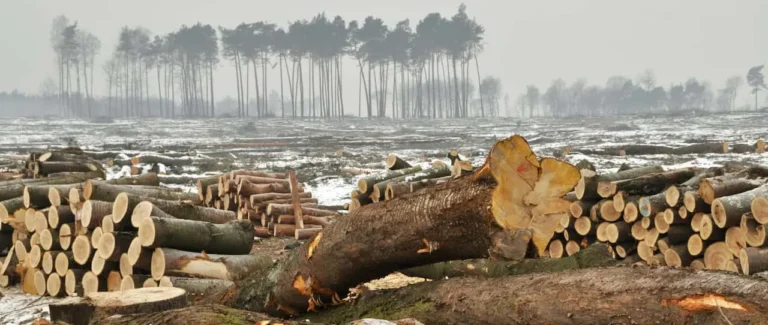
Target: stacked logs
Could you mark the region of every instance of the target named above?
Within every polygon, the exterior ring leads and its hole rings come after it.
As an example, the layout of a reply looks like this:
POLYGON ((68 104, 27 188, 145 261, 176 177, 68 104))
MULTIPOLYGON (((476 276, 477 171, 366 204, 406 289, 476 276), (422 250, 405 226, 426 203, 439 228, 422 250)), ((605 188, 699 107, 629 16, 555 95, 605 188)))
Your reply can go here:
POLYGON ((298 240, 305 240, 319 232, 337 216, 339 207, 319 206, 317 198, 313 198, 311 192, 306 192, 298 183, 294 173, 279 173, 244 170, 237 170, 231 172, 198 180, 197 185, 200 200, 206 206, 225 211, 230 211, 236 214, 238 220, 246 220, 252 222, 255 236, 263 238, 268 237, 293 237, 298 240))
POLYGON ((453 177, 457 177, 474 170, 473 166, 467 161, 461 160, 455 149, 448 153, 451 164, 450 166, 439 160, 433 162, 430 168, 424 168, 420 166, 413 166, 393 153, 389 155, 385 163, 387 171, 382 173, 363 177, 358 180, 357 188, 350 193, 350 203, 348 209, 352 211, 362 206, 372 203, 389 200, 418 190, 423 188, 442 183, 453 177))
POLYGON ((86 292, 127 290, 138 287, 175 286, 185 288, 189 294, 209 295, 217 288, 227 288, 253 268, 263 262, 260 258, 249 255, 253 242, 253 231, 249 222, 237 221, 235 213, 196 205, 197 195, 161 188, 156 174, 145 175, 112 181, 89 180, 71 187, 64 205, 61 200, 62 186, 25 186, 20 206, 8 201, 0 202, 0 211, 13 211, 2 218, 3 230, 8 226, 13 232, 15 241, 0 270, 7 284, 19 281, 25 293, 40 295, 63 296, 81 296, 86 292), (199 277, 207 279, 193 279, 184 277, 199 277))
POLYGON ((756 166, 726 173, 723 168, 665 170, 658 165, 624 170, 620 172, 598 175, 592 170, 583 169, 581 179, 575 188, 569 217, 564 217, 555 229, 556 235, 550 242, 547 254, 554 258, 569 256, 595 242, 603 242, 611 245, 616 258, 650 264, 716 270, 725 270, 748 274, 768 271, 768 245, 765 228, 768 223, 768 167, 756 166))
MULTIPOLYGON (((157 175, 152 173, 109 181, 99 180, 90 172, 70 172, 66 174, 38 174, 36 179, 12 180, 0 183, 0 251, 8 251, 0 266, 0 285, 7 286, 18 282, 26 294, 64 296, 81 296, 87 292, 125 290, 140 287, 172 286, 183 287, 189 294, 207 296, 225 290, 255 269, 272 263, 261 257, 249 255, 254 241, 254 229, 250 221, 240 221, 236 212, 203 206, 199 195, 161 187, 157 175)), ((282 204, 269 203, 264 210, 285 219, 290 212, 298 211, 298 216, 309 216, 307 226, 297 226, 297 232, 305 239, 307 231, 316 233, 314 225, 328 222, 312 215, 318 209, 282 204)), ((288 193, 291 202, 299 203, 300 189, 292 172, 288 193)), ((258 172, 242 171, 242 175, 252 175, 258 172)))

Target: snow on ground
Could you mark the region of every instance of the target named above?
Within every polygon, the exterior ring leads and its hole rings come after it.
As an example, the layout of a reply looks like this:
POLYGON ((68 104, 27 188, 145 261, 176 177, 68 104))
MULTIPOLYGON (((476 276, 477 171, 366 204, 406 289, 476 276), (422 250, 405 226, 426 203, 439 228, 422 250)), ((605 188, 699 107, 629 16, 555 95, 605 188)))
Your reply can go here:
MULTIPOLYGON (((523 134, 538 155, 549 156, 567 146, 575 150, 564 159, 575 164, 584 158, 593 163, 600 173, 615 171, 623 162, 633 166, 660 164, 666 169, 686 167, 712 167, 731 161, 768 165, 768 154, 717 154, 674 156, 662 155, 632 156, 624 157, 580 154, 577 149, 592 149, 630 144, 647 144, 679 146, 712 141, 753 144, 759 138, 768 139, 768 128, 765 123, 768 112, 725 115, 645 117, 602 117, 540 118, 529 120, 502 118, 459 120, 425 120, 395 121, 387 119, 305 120, 296 121, 279 119, 259 120, 218 119, 212 120, 119 120, 109 124, 57 119, 47 120, 20 119, 0 120, 0 154, 25 154, 32 150, 41 151, 54 147, 78 145, 87 150, 119 151, 119 159, 150 153, 176 156, 187 155, 195 160, 193 166, 161 166, 160 171, 168 174, 198 177, 241 168, 262 168, 283 171, 290 168, 297 169, 300 182, 324 205, 339 205, 348 202, 349 194, 366 172, 383 172, 385 156, 393 152, 412 164, 427 167, 435 160, 448 161, 447 152, 456 148, 462 158, 477 166, 481 165, 494 142, 514 134, 523 134), (256 129, 245 127, 251 121, 256 129), (354 170, 364 174, 351 175, 354 170)), ((4 289, 0 304, 0 324, 28 324, 36 317, 47 317, 47 304, 51 299, 23 295, 16 289, 4 289)), ((130 168, 117 166, 106 169, 110 179, 130 175, 130 168)), ((191 182, 187 184, 166 184, 192 193, 197 189, 191 182)), ((147 170, 152 166, 141 164, 140 169, 147 170)))
POLYGON ((41 318, 50 319, 48 304, 57 300, 56 298, 27 295, 22 292, 17 285, 16 287, 1 288, 0 291, 0 324, 9 325, 21 325, 32 324, 36 318, 41 318))

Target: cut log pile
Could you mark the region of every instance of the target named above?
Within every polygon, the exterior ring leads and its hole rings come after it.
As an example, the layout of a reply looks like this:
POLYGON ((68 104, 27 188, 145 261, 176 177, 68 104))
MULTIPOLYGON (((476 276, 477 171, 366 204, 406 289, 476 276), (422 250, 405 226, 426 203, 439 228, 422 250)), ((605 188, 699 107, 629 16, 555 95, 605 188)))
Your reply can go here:
POLYGON ((768 244, 765 227, 768 223, 768 167, 754 166, 738 171, 727 173, 721 168, 664 170, 659 166, 630 169, 608 174, 599 175, 588 169, 581 170, 582 176, 574 191, 576 200, 571 203, 569 217, 564 217, 556 229, 556 235, 548 245, 548 255, 553 258, 569 256, 595 242, 611 244, 615 258, 650 264, 736 272, 748 275, 768 271, 768 244))
POLYGON ((338 210, 342 207, 323 206, 319 205, 317 198, 313 198, 311 192, 307 192, 299 185, 293 172, 283 173, 243 170, 238 170, 198 180, 197 187, 200 199, 204 206, 217 210, 223 213, 230 213, 238 219, 252 222, 255 236, 263 238, 268 237, 293 237, 298 240, 306 240, 322 230, 326 226, 338 215, 338 210))
POLYGON ((0 267, 0 286, 20 283, 24 292, 35 295, 66 296, 81 296, 90 292, 127 290, 139 287, 182 287, 190 295, 209 296, 232 287, 233 282, 248 275, 253 268, 272 262, 260 256, 249 255, 255 237, 288 236, 303 240, 311 237, 332 221, 337 212, 318 205, 316 200, 299 186, 294 172, 281 173, 241 170, 198 181, 198 185, 205 190, 198 194, 162 187, 156 174, 152 173, 105 181, 101 173, 101 164, 81 154, 56 152, 30 155, 28 166, 40 166, 26 178, 0 182, 0 252, 8 251, 0 267), (222 198, 232 198, 231 206, 221 207, 222 198), (50 170, 47 162, 56 162, 58 166, 71 166, 50 170), (80 164, 99 168, 79 168, 80 164))
POLYGON ((474 170, 473 166, 467 161, 461 161, 457 151, 453 150, 447 155, 451 162, 451 166, 439 160, 434 161, 428 169, 420 166, 413 166, 393 153, 388 156, 385 163, 387 170, 381 173, 363 177, 358 180, 357 187, 351 192, 348 210, 352 211, 367 204, 388 200, 414 192, 426 187, 446 182, 451 178, 460 176, 474 170))

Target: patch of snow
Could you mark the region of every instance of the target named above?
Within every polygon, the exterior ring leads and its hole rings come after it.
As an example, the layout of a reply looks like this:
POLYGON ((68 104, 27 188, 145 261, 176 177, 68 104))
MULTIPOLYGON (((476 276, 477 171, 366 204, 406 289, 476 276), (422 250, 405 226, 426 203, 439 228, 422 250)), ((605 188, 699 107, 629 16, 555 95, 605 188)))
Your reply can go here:
POLYGON ((36 318, 43 318, 50 321, 50 313, 47 305, 58 300, 52 297, 34 296, 23 293, 18 286, 0 289, 0 294, 3 294, 0 298, 0 324, 9 325, 23 325, 32 324, 36 318))

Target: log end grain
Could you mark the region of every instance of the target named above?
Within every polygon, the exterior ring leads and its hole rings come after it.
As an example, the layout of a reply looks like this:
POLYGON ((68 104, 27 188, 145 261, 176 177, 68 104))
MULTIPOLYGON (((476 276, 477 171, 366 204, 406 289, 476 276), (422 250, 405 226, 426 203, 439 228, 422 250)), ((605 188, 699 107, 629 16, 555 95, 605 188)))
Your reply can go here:
POLYGON ((80 265, 85 265, 88 261, 91 254, 91 243, 89 239, 86 235, 78 235, 72 244, 72 250, 75 261, 80 265))

